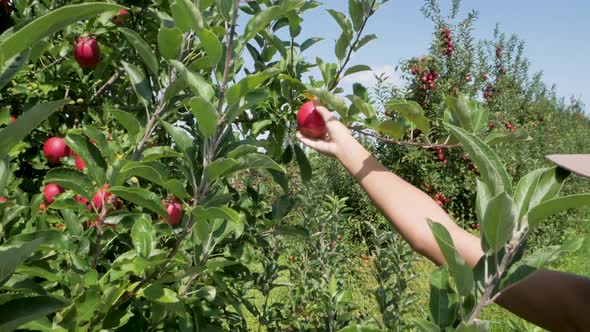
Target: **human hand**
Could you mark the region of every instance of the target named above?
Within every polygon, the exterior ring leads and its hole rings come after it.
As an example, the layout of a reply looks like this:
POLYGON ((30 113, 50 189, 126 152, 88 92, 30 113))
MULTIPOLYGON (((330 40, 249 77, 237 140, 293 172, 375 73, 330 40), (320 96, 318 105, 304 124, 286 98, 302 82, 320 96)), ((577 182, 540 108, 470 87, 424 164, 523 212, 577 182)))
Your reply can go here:
POLYGON ((301 132, 297 132, 297 136, 298 140, 307 146, 323 154, 338 158, 345 150, 347 145, 354 141, 355 141, 348 128, 342 123, 327 109, 319 104, 317 100, 315 102, 316 108, 326 123, 327 134, 321 138, 309 138, 302 135, 301 132))

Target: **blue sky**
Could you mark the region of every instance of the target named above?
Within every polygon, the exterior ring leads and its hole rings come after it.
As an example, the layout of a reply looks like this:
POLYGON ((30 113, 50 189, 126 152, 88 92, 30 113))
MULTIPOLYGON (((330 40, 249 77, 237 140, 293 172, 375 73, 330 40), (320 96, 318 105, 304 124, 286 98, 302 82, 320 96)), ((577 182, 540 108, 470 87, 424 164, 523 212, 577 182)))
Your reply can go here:
MULTIPOLYGON (((590 2, 586 0, 551 1, 547 0, 514 0, 476 1, 464 0, 460 18, 473 9, 479 11, 479 18, 474 27, 474 33, 477 38, 491 38, 496 23, 500 23, 501 28, 507 35, 516 34, 526 42, 525 55, 529 58, 533 71, 543 70, 544 81, 549 84, 556 83, 558 95, 568 98, 572 95, 583 98, 588 113, 590 106, 590 90, 588 86, 590 75, 590 2)), ((355 55, 352 62, 370 65, 374 70, 396 76, 392 69, 402 60, 425 53, 431 39, 432 29, 431 21, 423 17, 420 11, 423 1, 419 0, 391 0, 374 15, 368 25, 367 32, 376 34, 379 38, 366 46, 355 55)), ((333 8, 347 13, 347 0, 323 0, 323 8, 309 11, 304 17, 304 36, 318 36, 326 39, 305 52, 309 57, 333 55, 334 42, 340 31, 333 19, 326 13, 325 9, 333 8)), ((451 0, 440 0, 444 13, 448 13, 451 0)), ((363 74, 355 78, 370 85, 370 74, 363 74)), ((335 58, 324 60, 336 62, 335 58)))

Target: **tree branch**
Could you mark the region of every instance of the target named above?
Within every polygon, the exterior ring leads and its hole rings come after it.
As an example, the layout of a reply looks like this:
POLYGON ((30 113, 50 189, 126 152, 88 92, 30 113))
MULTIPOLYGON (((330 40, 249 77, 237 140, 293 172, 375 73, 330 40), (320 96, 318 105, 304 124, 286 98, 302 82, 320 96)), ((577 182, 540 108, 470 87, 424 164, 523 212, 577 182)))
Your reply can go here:
POLYGON ((375 134, 368 132, 356 127, 350 127, 348 128, 362 135, 371 137, 383 142, 403 146, 405 145, 410 146, 415 146, 425 148, 444 148, 448 149, 453 148, 458 148, 463 145, 457 144, 445 144, 447 143, 440 144, 424 143, 420 142, 408 141, 402 141, 385 138, 375 134))

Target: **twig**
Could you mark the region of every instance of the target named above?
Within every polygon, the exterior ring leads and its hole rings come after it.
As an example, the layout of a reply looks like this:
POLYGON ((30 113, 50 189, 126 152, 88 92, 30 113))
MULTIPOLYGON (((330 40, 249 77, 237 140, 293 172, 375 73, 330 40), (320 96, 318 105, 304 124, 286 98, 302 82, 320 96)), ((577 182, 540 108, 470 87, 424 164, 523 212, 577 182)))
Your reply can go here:
POLYGON ((350 127, 348 128, 360 134, 371 137, 383 142, 402 146, 406 145, 411 146, 416 146, 426 148, 444 148, 448 149, 453 148, 458 148, 463 145, 457 144, 437 144, 427 143, 408 141, 402 141, 385 138, 380 136, 363 130, 355 127, 350 127))
POLYGON ((375 3, 376 5, 376 0, 373 0, 370 7, 369 11, 364 19, 362 24, 353 43, 350 47, 346 56, 345 60, 340 67, 331 85, 329 86, 328 91, 334 90, 339 82, 340 77, 346 66, 350 60, 350 58, 360 40, 363 31, 370 16, 374 9, 375 3))
POLYGON ((60 62, 66 58, 68 56, 63 56, 59 58, 58 58, 49 64, 46 65, 40 69, 34 72, 34 74, 37 74, 54 65, 60 62))
POLYGON ((93 99, 97 98, 103 94, 106 89, 112 85, 118 78, 119 77, 119 73, 117 70, 111 77, 107 82, 100 87, 96 92, 93 97, 93 99))
POLYGON ((234 38, 238 13, 239 4, 239 0, 234 0, 234 5, 232 15, 232 20, 228 37, 226 41, 226 46, 225 63, 223 77, 222 81, 219 87, 220 92, 219 94, 219 98, 218 113, 221 113, 222 110, 224 97, 227 87, 230 69, 233 65, 232 55, 232 51, 234 38))

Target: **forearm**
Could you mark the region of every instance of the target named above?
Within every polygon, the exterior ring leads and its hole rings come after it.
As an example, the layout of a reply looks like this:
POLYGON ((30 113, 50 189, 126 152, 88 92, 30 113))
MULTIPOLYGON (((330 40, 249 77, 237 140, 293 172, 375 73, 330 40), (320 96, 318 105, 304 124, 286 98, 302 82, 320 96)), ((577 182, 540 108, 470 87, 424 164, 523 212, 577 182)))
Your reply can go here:
POLYGON ((390 171, 382 165, 359 143, 355 140, 351 140, 344 151, 336 157, 357 181, 367 193, 370 198, 392 225, 416 251, 438 264, 444 264, 444 259, 436 242, 427 221, 429 219, 443 224, 451 234, 458 250, 470 266, 474 266, 483 254, 480 247, 478 238, 458 227, 444 210, 429 196, 390 171))

